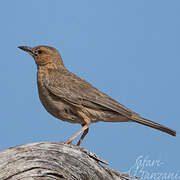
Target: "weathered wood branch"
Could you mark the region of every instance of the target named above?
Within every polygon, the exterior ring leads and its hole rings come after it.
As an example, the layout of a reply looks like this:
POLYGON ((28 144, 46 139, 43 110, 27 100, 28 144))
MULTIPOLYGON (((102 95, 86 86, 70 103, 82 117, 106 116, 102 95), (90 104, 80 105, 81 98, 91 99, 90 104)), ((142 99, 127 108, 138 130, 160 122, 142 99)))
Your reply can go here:
POLYGON ((18 180, 22 179, 31 180, 84 180, 126 180, 132 176, 121 173, 106 167, 104 167, 98 162, 107 163, 93 153, 81 147, 73 145, 69 145, 61 143, 32 143, 28 144, 6 149, 7 150, 0 151, 0 180, 18 180))

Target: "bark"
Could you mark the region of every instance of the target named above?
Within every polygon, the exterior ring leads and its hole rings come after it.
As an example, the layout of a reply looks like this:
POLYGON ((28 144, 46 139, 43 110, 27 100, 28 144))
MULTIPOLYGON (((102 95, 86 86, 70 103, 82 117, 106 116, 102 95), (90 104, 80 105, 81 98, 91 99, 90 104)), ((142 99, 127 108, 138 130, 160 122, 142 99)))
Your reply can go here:
POLYGON ((54 143, 48 142, 46 143, 33 143, 19 146, 0 151, 0 180, 62 180, 122 180, 126 180, 132 176, 127 175, 108 168, 101 165, 102 163, 106 164, 108 163, 93 153, 81 147, 60 143, 54 143))

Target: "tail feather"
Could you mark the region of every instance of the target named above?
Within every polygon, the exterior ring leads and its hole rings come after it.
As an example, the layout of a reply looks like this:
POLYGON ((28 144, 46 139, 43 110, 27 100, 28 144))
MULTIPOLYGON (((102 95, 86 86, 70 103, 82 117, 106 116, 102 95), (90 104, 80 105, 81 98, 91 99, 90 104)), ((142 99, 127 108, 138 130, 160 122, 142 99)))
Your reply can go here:
POLYGON ((152 121, 146 119, 136 115, 135 117, 132 117, 131 121, 132 119, 132 121, 143 125, 148 126, 152 128, 156 129, 169 134, 173 136, 176 136, 176 131, 162 125, 152 121))

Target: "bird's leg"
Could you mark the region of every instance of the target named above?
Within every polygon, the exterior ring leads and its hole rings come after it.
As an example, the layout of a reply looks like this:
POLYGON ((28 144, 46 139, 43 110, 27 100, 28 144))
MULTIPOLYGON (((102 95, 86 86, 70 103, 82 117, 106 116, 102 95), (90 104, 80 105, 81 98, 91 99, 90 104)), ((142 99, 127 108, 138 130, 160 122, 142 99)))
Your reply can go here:
POLYGON ((82 135, 77 144, 77 146, 80 146, 81 143, 85 137, 88 133, 89 129, 89 127, 86 129, 85 129, 82 135))
POLYGON ((78 113, 85 122, 85 124, 81 126, 84 126, 79 130, 81 131, 79 131, 74 135, 66 141, 63 143, 71 144, 74 139, 83 132, 83 134, 80 139, 78 143, 76 144, 79 146, 86 135, 87 135, 91 121, 87 115, 82 111, 78 111, 78 113))
POLYGON ((64 143, 71 144, 75 138, 81 134, 83 131, 83 135, 81 136, 82 140, 80 139, 77 145, 79 146, 82 141, 88 132, 89 126, 89 124, 85 124, 80 130, 81 131, 79 131, 74 135, 70 138, 68 140, 64 141, 64 143))

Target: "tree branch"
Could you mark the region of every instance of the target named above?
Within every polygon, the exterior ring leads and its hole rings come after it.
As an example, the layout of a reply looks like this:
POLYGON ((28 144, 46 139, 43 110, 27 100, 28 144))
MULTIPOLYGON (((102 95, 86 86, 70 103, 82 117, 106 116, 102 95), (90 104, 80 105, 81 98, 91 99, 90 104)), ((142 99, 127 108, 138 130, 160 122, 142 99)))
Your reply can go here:
POLYGON ((93 153, 81 147, 60 143, 54 143, 48 142, 46 143, 33 143, 19 146, 0 151, 0 180, 14 180, 18 179, 39 180, 93 180, 127 180, 127 178, 133 178, 133 177, 116 171, 106 167, 102 166, 99 162, 107 164, 108 163, 93 153))

